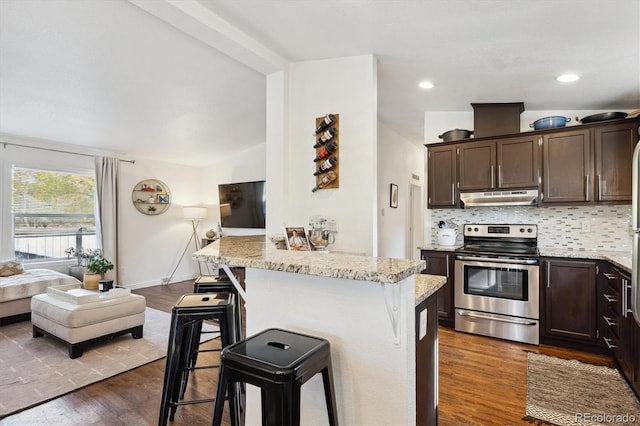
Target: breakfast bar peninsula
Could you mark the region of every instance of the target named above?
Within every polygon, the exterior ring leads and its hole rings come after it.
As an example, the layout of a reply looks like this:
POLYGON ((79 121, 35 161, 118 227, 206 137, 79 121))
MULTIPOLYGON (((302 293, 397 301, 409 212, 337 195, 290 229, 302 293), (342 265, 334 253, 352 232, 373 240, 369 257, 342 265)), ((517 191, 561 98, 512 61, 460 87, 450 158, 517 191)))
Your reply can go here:
MULTIPOLYGON (((221 267, 245 267, 245 289, 241 291, 246 303, 246 335, 251 336, 272 326, 324 338, 330 341, 339 420, 341 424, 360 425, 435 424, 437 413, 437 312, 435 292, 445 283, 445 278, 420 274, 426 263, 421 260, 379 258, 340 253, 306 252, 278 250, 268 237, 262 236, 231 236, 223 237, 195 253, 192 259, 221 267)), ((317 375, 302 387, 301 424, 328 424, 321 376, 317 375)), ((261 402, 259 389, 247 385, 246 424, 261 424, 261 402)))

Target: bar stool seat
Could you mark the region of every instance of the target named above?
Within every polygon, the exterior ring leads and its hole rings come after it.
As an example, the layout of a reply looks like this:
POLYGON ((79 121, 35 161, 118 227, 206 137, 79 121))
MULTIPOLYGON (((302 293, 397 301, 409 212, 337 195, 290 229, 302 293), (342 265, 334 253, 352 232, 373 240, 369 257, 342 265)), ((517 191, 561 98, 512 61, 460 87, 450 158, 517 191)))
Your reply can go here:
MULTIPOLYGON (((193 339, 200 339, 200 328, 195 327, 196 323, 202 325, 203 320, 217 321, 219 325, 221 344, 223 348, 236 342, 235 319, 235 296, 229 292, 217 292, 219 293, 196 294, 186 294, 181 297, 172 309, 171 325, 167 352, 167 356, 159 420, 160 425, 167 425, 167 415, 172 422, 178 405, 212 402, 214 398, 191 401, 181 401, 185 372, 190 369, 191 352, 193 339)), ((217 365, 210 368, 218 368, 217 365)))
POLYGON ((322 375, 329 422, 332 426, 338 424, 329 342, 325 339, 276 328, 272 328, 229 346, 222 351, 221 357, 222 361, 216 397, 213 426, 221 425, 224 397, 228 391, 232 425, 237 426, 233 419, 239 419, 238 413, 234 411, 238 405, 237 387, 232 385, 238 382, 248 383, 261 388, 262 396, 262 425, 300 425, 300 394, 302 385, 318 373, 322 375))

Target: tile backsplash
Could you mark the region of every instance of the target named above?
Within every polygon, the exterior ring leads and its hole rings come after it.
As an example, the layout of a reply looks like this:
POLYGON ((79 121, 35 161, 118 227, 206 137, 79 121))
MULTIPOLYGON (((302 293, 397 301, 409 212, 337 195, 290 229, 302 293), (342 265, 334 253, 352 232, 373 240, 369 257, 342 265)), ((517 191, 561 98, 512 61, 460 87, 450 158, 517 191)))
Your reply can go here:
POLYGON ((430 210, 431 243, 436 245, 436 232, 438 222, 442 220, 448 223, 454 223, 459 231, 457 243, 462 244, 462 226, 467 223, 494 223, 499 224, 522 223, 529 223, 538 225, 538 243, 540 247, 569 248, 576 250, 600 250, 631 251, 632 236, 631 231, 631 205, 623 206, 545 207, 486 207, 455 210, 430 210), (591 231, 582 230, 586 228, 591 231))

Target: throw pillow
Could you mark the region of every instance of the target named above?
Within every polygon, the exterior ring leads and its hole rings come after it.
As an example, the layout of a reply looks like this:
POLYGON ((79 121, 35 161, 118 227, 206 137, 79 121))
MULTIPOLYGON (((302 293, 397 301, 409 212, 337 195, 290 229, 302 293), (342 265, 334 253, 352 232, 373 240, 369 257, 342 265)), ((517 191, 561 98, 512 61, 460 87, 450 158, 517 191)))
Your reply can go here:
POLYGON ((24 270, 22 262, 18 259, 12 259, 0 262, 0 277, 6 277, 23 273, 24 270))

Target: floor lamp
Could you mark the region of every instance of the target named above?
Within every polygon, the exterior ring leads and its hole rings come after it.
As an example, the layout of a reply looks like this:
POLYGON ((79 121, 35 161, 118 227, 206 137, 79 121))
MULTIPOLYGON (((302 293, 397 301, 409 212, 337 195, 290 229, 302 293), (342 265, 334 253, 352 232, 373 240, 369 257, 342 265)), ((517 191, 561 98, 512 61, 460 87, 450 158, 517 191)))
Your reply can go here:
MULTIPOLYGON (((169 283, 175 273, 191 243, 193 241, 196 251, 200 249, 199 237, 197 232, 197 228, 200 221, 207 218, 207 207, 183 207, 182 214, 183 219, 191 220, 192 228, 192 233, 178 262, 170 275, 167 283, 169 283)), ((202 274, 200 262, 198 262, 199 273, 202 274)))

